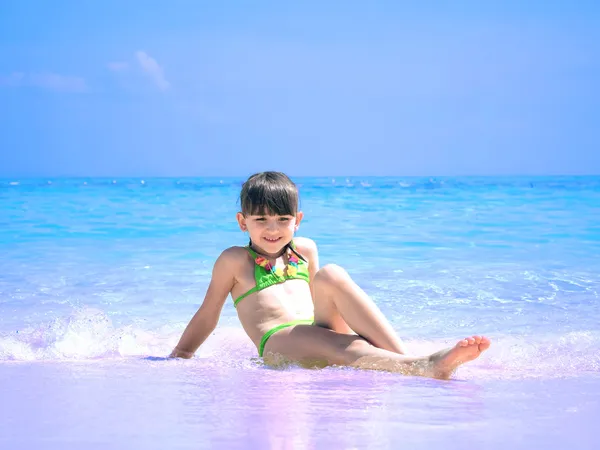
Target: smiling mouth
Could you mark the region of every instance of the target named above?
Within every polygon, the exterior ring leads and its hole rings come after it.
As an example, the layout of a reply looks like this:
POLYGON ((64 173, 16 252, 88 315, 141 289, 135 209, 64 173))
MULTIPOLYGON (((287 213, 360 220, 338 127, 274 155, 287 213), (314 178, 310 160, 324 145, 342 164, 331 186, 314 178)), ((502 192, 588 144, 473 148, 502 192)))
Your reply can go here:
POLYGON ((282 238, 274 238, 276 239, 266 238, 265 236, 264 240, 268 241, 266 242, 270 242, 272 243, 276 242, 282 238))

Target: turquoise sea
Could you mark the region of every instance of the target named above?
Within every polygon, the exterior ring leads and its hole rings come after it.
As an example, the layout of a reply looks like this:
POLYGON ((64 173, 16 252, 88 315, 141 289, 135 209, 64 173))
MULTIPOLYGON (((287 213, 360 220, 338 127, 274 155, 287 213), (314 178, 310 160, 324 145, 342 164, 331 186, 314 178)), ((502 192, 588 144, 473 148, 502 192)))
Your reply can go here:
POLYGON ((268 449, 369 448, 598 449, 597 425, 600 421, 600 177, 411 178, 353 177, 297 178, 305 219, 298 234, 313 238, 319 246, 321 263, 340 263, 373 298, 414 352, 430 352, 470 334, 485 334, 493 340, 492 348, 474 363, 460 369, 452 381, 444 381, 343 368, 309 370, 297 368, 275 369, 264 366, 241 328, 230 300, 226 305, 218 328, 192 360, 164 360, 203 299, 214 260, 227 246, 247 244, 235 221, 239 190, 244 178, 0 179, 0 448, 5 449, 203 449, 264 448, 268 449))

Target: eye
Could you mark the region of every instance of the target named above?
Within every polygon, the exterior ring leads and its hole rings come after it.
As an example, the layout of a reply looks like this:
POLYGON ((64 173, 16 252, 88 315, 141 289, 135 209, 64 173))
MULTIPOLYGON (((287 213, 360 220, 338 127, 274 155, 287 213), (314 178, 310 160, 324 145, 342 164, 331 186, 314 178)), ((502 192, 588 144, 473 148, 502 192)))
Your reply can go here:
POLYGON ((288 217, 280 217, 279 220, 281 222, 289 222, 291 219, 288 217))
POLYGON ((259 217, 255 219, 257 220, 255 221, 259 222, 263 222, 267 219, 263 217, 259 217))

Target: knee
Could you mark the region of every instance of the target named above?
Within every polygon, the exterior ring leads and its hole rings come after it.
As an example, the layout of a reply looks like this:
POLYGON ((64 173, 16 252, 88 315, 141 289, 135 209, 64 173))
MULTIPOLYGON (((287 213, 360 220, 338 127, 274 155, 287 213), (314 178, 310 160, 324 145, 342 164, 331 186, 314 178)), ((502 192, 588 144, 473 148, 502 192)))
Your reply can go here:
POLYGON ((345 269, 338 265, 334 264, 329 264, 324 266, 316 273, 315 277, 315 281, 323 282, 329 284, 338 284, 342 282, 347 280, 349 276, 345 269))

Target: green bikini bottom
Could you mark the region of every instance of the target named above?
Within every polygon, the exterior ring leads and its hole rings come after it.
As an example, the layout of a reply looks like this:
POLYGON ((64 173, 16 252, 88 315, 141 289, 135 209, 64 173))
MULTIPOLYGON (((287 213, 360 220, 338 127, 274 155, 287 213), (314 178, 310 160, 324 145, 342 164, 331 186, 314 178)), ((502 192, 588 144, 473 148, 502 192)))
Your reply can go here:
POLYGON ((263 356, 264 348, 268 340, 272 335, 281 330, 292 326, 299 325, 314 325, 314 319, 302 319, 300 320, 296 320, 284 323, 273 328, 266 332, 261 339, 259 347, 259 356, 261 357, 263 356))

